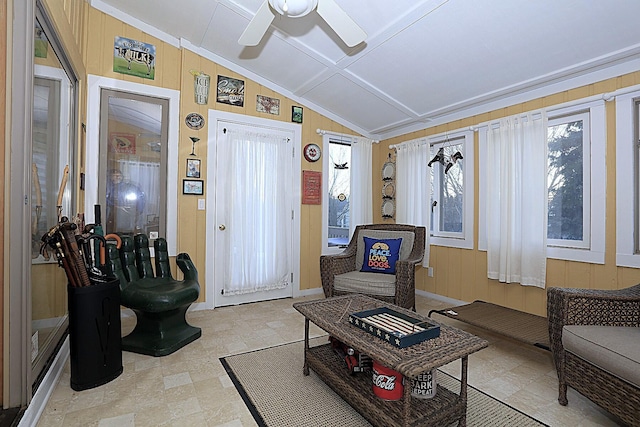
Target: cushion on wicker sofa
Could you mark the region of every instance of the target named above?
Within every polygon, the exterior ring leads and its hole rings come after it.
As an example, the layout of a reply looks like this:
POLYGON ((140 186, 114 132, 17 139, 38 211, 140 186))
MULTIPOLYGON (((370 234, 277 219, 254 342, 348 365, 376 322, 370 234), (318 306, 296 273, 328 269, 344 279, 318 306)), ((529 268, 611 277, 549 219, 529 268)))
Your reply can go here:
POLYGON ((610 373, 635 385, 640 387, 640 327, 632 327, 602 326, 586 325, 567 325, 563 327, 562 341, 564 349, 610 373))

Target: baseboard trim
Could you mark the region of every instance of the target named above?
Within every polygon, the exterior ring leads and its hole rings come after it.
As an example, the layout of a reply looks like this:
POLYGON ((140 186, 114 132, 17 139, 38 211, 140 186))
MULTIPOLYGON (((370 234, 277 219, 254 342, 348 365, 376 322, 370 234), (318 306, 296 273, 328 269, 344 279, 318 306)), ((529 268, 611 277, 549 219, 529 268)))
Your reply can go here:
POLYGON ((453 306, 468 304, 469 302, 462 301, 444 296, 432 293, 426 291, 416 290, 416 295, 419 295, 428 298, 444 302, 449 304, 453 306))
POLYGON ((50 397, 56 386, 65 366, 70 354, 69 336, 67 336, 48 371, 37 390, 19 422, 18 427, 27 427, 36 425, 50 397))

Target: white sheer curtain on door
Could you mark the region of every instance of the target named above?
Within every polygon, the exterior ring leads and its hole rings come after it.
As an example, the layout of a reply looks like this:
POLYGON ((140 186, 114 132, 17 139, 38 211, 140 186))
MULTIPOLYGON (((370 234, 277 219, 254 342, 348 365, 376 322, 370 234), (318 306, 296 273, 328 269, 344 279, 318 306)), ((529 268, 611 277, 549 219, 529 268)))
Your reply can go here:
POLYGON ((423 267, 429 267, 429 240, 430 218, 431 214, 429 205, 430 183, 430 173, 428 169, 429 144, 423 140, 415 140, 396 145, 396 223, 409 224, 420 226, 425 226, 427 230, 425 242, 425 255, 423 261, 423 267))
POLYGON ((292 179, 291 144, 287 139, 275 133, 245 129, 229 129, 226 133, 229 143, 224 145, 230 151, 221 158, 228 159, 222 167, 226 168, 225 174, 231 178, 227 205, 223 207, 227 221, 226 231, 229 235, 229 253, 220 255, 227 257, 225 276, 225 295, 242 294, 284 288, 290 284, 291 267, 289 263, 291 234, 290 230, 291 210, 287 195, 281 194, 281 189, 286 188, 285 182, 292 179))
POLYGON ((351 190, 349 211, 350 217, 350 236, 353 235, 356 225, 371 224, 373 220, 372 201, 372 148, 373 140, 365 138, 353 138, 351 145, 351 156, 350 187, 351 190))
POLYGON ((489 125, 487 142, 486 187, 487 264, 488 278, 508 283, 515 282, 530 286, 545 287, 546 271, 547 215, 547 122, 545 111, 501 119, 497 128, 494 123, 489 125))

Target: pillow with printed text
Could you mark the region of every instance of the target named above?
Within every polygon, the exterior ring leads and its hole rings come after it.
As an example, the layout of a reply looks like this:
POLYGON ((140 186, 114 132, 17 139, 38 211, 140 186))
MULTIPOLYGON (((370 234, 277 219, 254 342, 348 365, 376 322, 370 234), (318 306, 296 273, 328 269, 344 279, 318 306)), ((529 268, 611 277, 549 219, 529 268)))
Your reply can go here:
POLYGON ((396 262, 399 258, 400 248, 402 242, 402 238, 394 239, 379 239, 363 237, 365 246, 363 265, 361 271, 364 272, 369 272, 389 274, 395 274, 396 266, 396 262))

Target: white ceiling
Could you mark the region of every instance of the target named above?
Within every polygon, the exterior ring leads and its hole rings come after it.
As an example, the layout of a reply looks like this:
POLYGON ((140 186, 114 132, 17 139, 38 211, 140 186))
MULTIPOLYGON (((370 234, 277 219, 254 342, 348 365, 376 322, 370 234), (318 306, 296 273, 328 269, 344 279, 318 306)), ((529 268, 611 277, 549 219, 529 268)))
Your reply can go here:
POLYGON ((170 43, 192 50, 335 120, 353 130, 376 139, 384 139, 424 128, 640 69, 640 1, 634 0, 392 0, 335 0, 368 35, 365 43, 349 49, 315 12, 298 19, 277 16, 261 43, 255 47, 241 47, 237 41, 263 0, 90 0, 91 5, 170 43))

